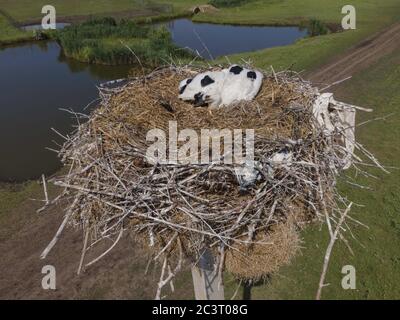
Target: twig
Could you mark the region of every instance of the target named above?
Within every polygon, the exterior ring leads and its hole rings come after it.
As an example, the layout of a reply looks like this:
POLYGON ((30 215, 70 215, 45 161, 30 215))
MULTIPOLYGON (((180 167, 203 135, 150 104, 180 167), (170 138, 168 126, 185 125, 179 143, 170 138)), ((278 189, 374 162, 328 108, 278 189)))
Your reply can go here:
POLYGON ((49 203, 49 199, 47 189, 47 185, 44 173, 42 176, 42 181, 44 190, 45 198, 45 204, 48 205, 49 203))
POLYGON ((123 234, 124 229, 122 227, 121 229, 116 240, 114 242, 106 251, 96 258, 90 262, 85 265, 85 267, 88 267, 92 265, 97 262, 105 256, 117 245, 123 234))
POLYGON ((70 211, 70 212, 66 214, 55 236, 54 237, 45 249, 40 256, 41 259, 45 259, 57 242, 68 221, 71 215, 72 215, 72 211, 70 211))
POLYGON ((78 276, 81 272, 82 268, 84 260, 84 258, 86 253, 88 241, 89 232, 89 228, 87 228, 85 232, 84 244, 82 250, 79 266, 77 272, 78 276))
POLYGON ((324 285, 326 275, 328 268, 330 258, 333 248, 338 236, 341 227, 346 218, 347 215, 351 208, 353 204, 354 203, 350 203, 346 210, 343 213, 339 221, 336 226, 336 228, 332 236, 326 251, 322 272, 320 278, 318 290, 316 296, 316 300, 320 300, 321 298, 322 290, 326 285, 325 283, 324 285))
POLYGON ((321 89, 320 91, 324 91, 331 87, 339 84, 351 79, 352 77, 353 76, 348 76, 350 77, 347 77, 341 80, 335 82, 321 89))

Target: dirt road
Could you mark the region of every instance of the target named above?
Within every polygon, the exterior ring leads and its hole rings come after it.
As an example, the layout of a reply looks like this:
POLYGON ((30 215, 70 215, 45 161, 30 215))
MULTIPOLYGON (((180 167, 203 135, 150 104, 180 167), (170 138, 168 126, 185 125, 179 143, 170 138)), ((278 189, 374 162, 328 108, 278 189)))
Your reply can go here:
POLYGON ((328 85, 354 75, 358 72, 367 68, 391 52, 400 47, 400 23, 396 23, 390 27, 364 40, 337 57, 331 62, 315 71, 308 74, 306 78, 310 80, 318 86, 320 83, 320 86, 328 85))
MULTIPOLYGON (((45 260, 40 260, 39 256, 52 238, 63 219, 63 206, 54 206, 40 215, 35 212, 41 204, 28 199, 1 218, 0 233, 0 299, 154 299, 160 270, 151 266, 145 275, 146 268, 149 258, 148 253, 132 239, 128 236, 123 238, 112 252, 78 276, 77 271, 81 254, 83 240, 82 231, 70 229, 65 230, 54 248, 45 260), (43 290, 42 285, 42 268, 47 265, 54 266, 56 271, 56 290, 43 290)), ((170 298, 189 299, 193 294, 191 284, 184 279, 177 279, 176 292, 172 295, 167 288, 166 293, 170 298)), ((111 243, 106 241, 98 248, 96 253, 87 258, 86 263, 109 247, 111 243)))

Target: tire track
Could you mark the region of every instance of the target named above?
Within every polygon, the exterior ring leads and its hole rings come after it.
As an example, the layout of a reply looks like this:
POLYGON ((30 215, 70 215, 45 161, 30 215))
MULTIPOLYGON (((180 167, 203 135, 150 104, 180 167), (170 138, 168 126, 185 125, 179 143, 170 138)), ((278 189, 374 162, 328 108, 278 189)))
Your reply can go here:
POLYGON ((326 65, 307 75, 308 79, 317 84, 330 84, 344 79, 351 76, 360 71, 365 69, 396 49, 400 47, 400 24, 399 22, 386 29, 364 40, 350 49, 345 53, 326 65))

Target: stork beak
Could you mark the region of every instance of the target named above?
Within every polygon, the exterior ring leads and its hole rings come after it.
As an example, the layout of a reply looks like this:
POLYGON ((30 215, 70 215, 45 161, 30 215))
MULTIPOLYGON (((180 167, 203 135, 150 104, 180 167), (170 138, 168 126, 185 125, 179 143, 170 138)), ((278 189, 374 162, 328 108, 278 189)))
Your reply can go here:
POLYGON ((196 107, 200 107, 205 105, 206 103, 206 101, 204 99, 204 95, 199 93, 194 96, 195 100, 194 101, 194 106, 196 107))

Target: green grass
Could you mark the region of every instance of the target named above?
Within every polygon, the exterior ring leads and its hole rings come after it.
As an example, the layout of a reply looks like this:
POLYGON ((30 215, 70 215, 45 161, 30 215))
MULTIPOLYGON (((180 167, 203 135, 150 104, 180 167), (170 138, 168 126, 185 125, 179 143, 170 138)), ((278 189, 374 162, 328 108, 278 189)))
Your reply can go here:
MULTIPOLYGON (((317 18, 323 21, 335 23, 340 23, 343 16, 341 10, 343 6, 349 4, 348 0, 253 0, 239 7, 231 8, 225 8, 217 12, 196 15, 194 20, 221 23, 256 24, 296 24, 305 18, 317 18)), ((398 16, 399 4, 397 0, 388 0, 384 1, 374 0, 352 0, 351 4, 355 6, 357 11, 357 22, 362 25, 367 24, 372 24, 398 16), (375 21, 370 19, 375 17, 375 21)), ((180 2, 180 0, 176 0, 173 2, 180 2)))
MULTIPOLYGON (((325 63, 330 59, 350 46, 371 34, 389 25, 398 19, 400 11, 400 2, 396 0, 387 0, 383 2, 378 0, 355 0, 351 2, 357 8, 357 30, 300 40, 293 45, 237 55, 231 59, 238 62, 241 58, 252 59, 258 66, 267 67, 272 64, 277 69, 284 68, 293 64, 295 69, 308 69, 325 63)), ((276 24, 285 25, 300 24, 315 18, 326 23, 340 24, 342 18, 341 9, 348 2, 344 0, 253 0, 246 4, 232 8, 222 8, 218 12, 199 14, 193 17, 194 21, 203 22, 245 24, 276 24)), ((153 19, 179 16, 188 12, 189 8, 199 4, 197 0, 156 0, 152 1, 124 0, 81 0, 74 0, 68 1, 56 0, 51 3, 56 7, 58 17, 65 16, 107 14, 130 10, 139 10, 159 4, 172 6, 172 12, 167 14, 161 13, 148 13, 153 19)), ((0 7, 18 21, 41 18, 41 7, 47 3, 43 0, 0 0, 0 7)), ((147 21, 144 17, 136 20, 147 21)))
MULTIPOLYGON (((251 61, 254 65, 265 69, 269 69, 271 65, 277 70, 285 69, 291 66, 298 71, 305 70, 309 70, 324 64, 339 53, 344 51, 355 43, 355 38, 361 40, 364 36, 358 36, 359 31, 349 31, 349 32, 338 34, 332 34, 316 37, 305 38, 298 41, 294 44, 289 46, 279 47, 248 53, 243 53, 230 56, 229 59, 232 63, 239 63, 243 59, 251 61)), ((225 58, 220 58, 217 62, 224 62, 225 58)))
POLYGON ((128 10, 138 10, 143 8, 138 1, 132 0, 67 0, 69 1, 61 0, 52 0, 51 2, 44 0, 0 0, 0 7, 13 17, 15 20, 22 21, 36 19, 41 19, 43 16, 41 12, 43 6, 48 5, 53 5, 56 9, 58 17, 69 16, 94 15, 98 14, 109 13, 128 10))
MULTIPOLYGON (((376 169, 370 171, 378 176, 380 180, 357 178, 358 182, 369 185, 373 190, 361 190, 342 183, 340 189, 348 198, 365 207, 354 207, 352 216, 367 225, 370 229, 350 224, 357 241, 347 234, 354 252, 354 257, 341 241, 337 242, 332 255, 326 281, 331 284, 323 290, 323 299, 400 299, 400 173, 399 169, 391 169, 390 176, 376 169), (341 270, 344 265, 352 265, 356 268, 357 290, 343 290, 341 286, 341 270)), ((376 155, 382 163, 388 166, 399 166, 400 152, 400 79, 400 49, 367 70, 358 74, 350 81, 339 88, 336 96, 351 103, 374 108, 374 114, 358 113, 358 122, 395 113, 396 114, 384 121, 376 121, 357 129, 357 139, 376 155)), ((328 242, 328 234, 325 225, 321 229, 317 225, 302 232, 304 240, 302 254, 295 259, 292 265, 283 268, 277 275, 273 276, 269 284, 254 287, 252 291, 254 299, 314 299, 323 263, 323 258, 328 242)), ((228 277, 228 284, 227 296, 233 294, 236 284, 228 277)))
MULTIPOLYGON (((192 0, 187 1, 177 0, 167 1, 137 0, 55 0, 50 3, 56 8, 57 17, 58 21, 63 21, 66 17, 109 16, 119 17, 123 12, 130 12, 137 15, 134 19, 141 22, 151 22, 160 20, 171 19, 183 16, 188 16, 190 6, 196 2, 192 0)), ((40 0, 21 0, 17 1, 11 0, 0 0, 0 9, 12 18, 16 22, 20 23, 31 22, 40 22, 44 15, 41 12, 43 6, 49 4, 48 1, 40 0)), ((10 25, 0 12, 0 45, 32 39, 32 33, 24 33, 10 25)))
POLYGON ((214 6, 218 8, 223 8, 236 7, 241 6, 254 0, 210 0, 209 3, 209 4, 214 6))
POLYGON ((9 22, 0 12, 0 45, 2 44, 6 44, 15 42, 28 40, 32 39, 33 35, 27 32, 24 32, 16 28, 11 24, 9 22))
MULTIPOLYGON (((253 61, 259 67, 268 68, 271 64, 276 69, 282 69, 292 65, 295 70, 301 70, 315 68, 324 64, 338 54, 372 34, 388 26, 398 20, 400 12, 400 2, 396 0, 388 0, 384 2, 377 0, 356 0, 351 3, 357 7, 357 29, 339 33, 335 33, 317 37, 302 39, 292 45, 257 51, 256 52, 234 55, 229 59, 233 62, 240 62, 242 58, 253 61)), ((348 2, 340 0, 306 0, 302 1, 292 0, 270 0, 268 1, 258 1, 238 8, 226 9, 214 14, 200 14, 195 17, 195 21, 208 21, 222 23, 234 22, 240 24, 299 24, 305 19, 315 18, 327 23, 341 23, 341 7, 348 2)))
POLYGON ((37 193, 41 188, 37 182, 29 181, 29 182, 18 184, 12 184, 0 183, 0 221, 3 216, 7 214, 9 211, 18 206, 25 200, 32 196, 33 193, 37 193))

